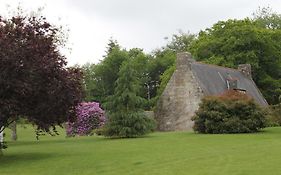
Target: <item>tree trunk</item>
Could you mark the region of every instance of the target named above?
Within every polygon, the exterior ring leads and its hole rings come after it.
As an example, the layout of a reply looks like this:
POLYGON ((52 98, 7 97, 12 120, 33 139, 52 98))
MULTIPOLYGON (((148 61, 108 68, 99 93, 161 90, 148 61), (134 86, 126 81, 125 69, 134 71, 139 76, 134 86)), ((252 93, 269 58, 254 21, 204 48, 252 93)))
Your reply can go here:
POLYGON ((17 139, 17 128, 16 121, 12 122, 14 123, 11 123, 10 127, 12 132, 11 133, 11 139, 12 141, 16 141, 17 139))
MULTIPOLYGON (((3 154, 2 149, 2 145, 4 141, 4 134, 3 136, 4 131, 0 132, 0 158, 3 154)), ((4 129, 2 128, 4 127, 0 127, 0 130, 4 129)))
POLYGON ((4 140, 3 132, 4 131, 0 132, 0 142, 1 144, 4 140))

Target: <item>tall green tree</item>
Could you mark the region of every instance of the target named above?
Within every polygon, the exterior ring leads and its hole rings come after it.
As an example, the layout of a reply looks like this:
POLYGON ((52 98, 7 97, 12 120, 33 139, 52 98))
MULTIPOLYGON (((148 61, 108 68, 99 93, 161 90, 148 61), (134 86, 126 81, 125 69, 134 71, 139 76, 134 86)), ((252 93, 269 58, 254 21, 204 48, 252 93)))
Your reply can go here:
POLYGON ((118 43, 116 41, 110 40, 109 44, 108 45, 106 53, 107 53, 104 57, 104 58, 99 64, 95 65, 87 65, 83 66, 83 69, 86 74, 85 75, 84 80, 85 78, 86 96, 86 100, 97 101, 102 103, 106 102, 106 98, 114 94, 115 83, 118 77, 118 73, 121 66, 123 62, 129 59, 128 52, 120 47, 118 43))
POLYGON ((132 60, 123 63, 118 74, 118 78, 116 82, 116 87, 114 93, 110 98, 106 105, 108 112, 108 120, 105 129, 105 135, 111 137, 135 137, 143 135, 151 131, 154 127, 154 120, 146 116, 142 109, 142 106, 145 99, 137 95, 140 88, 140 82, 137 71, 133 69, 132 60))
POLYGON ((140 88, 137 95, 145 99, 143 102, 143 109, 151 109, 153 105, 150 100, 155 97, 157 89, 160 76, 166 68, 173 64, 174 60, 174 53, 171 51, 165 56, 158 55, 154 57, 150 55, 144 53, 142 49, 136 48, 131 49, 128 51, 124 49, 121 49, 119 45, 115 42, 110 41, 108 48, 107 54, 104 59, 101 63, 95 65, 91 64, 86 64, 82 66, 84 74, 84 82, 86 95, 85 100, 88 101, 98 101, 102 103, 107 103, 107 97, 113 95, 114 91, 115 83, 118 77, 118 72, 123 62, 130 60, 131 69, 135 70, 136 76, 139 80, 140 84, 140 88), (171 54, 173 57, 170 57, 171 54))
POLYGON ((128 55, 129 53, 129 59, 131 63, 131 69, 133 69, 136 71, 136 75, 139 79, 140 83, 140 88, 138 94, 140 96, 148 100, 150 99, 150 90, 147 86, 147 82, 149 81, 149 75, 148 77, 149 69, 148 71, 149 58, 150 60, 149 56, 144 53, 142 49, 136 48, 132 48, 134 49, 129 50, 128 55))

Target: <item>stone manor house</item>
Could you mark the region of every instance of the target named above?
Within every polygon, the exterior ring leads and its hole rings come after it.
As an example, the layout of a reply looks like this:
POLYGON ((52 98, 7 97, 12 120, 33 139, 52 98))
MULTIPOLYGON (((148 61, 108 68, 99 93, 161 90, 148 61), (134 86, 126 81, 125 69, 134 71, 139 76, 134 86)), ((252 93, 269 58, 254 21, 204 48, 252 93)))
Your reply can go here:
POLYGON ((157 125, 158 130, 163 131, 186 130, 192 130, 193 123, 191 120, 199 106, 202 97, 209 95, 218 95, 229 89, 240 91, 252 97, 256 102, 262 106, 267 106, 268 104, 252 79, 251 74, 251 66, 247 64, 238 65, 238 69, 234 69, 213 65, 196 62, 196 61, 192 59, 191 54, 185 52, 183 53, 177 53, 176 69, 168 83, 156 106, 155 117, 158 127, 157 125))

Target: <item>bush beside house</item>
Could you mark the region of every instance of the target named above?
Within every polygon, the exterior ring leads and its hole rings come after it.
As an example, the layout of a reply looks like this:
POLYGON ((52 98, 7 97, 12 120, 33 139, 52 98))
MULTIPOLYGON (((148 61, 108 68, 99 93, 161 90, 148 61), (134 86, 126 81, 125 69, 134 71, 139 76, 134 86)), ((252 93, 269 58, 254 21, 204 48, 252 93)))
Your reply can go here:
POLYGON ((267 126, 281 126, 281 104, 276 104, 278 105, 273 105, 269 107, 269 120, 267 126))
POLYGON ((254 100, 249 97, 245 94, 231 90, 233 91, 228 91, 223 94, 219 96, 211 96, 203 98, 198 110, 193 118, 194 124, 193 130, 200 133, 210 133, 214 134, 221 133, 250 133, 258 131, 266 126, 266 114, 265 110, 255 103, 254 100))

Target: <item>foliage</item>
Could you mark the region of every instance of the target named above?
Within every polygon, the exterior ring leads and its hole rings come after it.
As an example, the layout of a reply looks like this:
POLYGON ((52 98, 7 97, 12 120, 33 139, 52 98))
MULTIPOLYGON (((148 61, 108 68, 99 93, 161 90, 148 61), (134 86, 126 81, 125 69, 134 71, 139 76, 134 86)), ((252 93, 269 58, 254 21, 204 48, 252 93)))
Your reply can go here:
POLYGON ((254 13, 253 14, 253 19, 262 27, 269 29, 281 29, 281 15, 273 11, 270 7, 261 7, 254 13))
POLYGON ((173 34, 172 36, 172 40, 168 42, 166 46, 162 48, 164 49, 163 50, 159 50, 156 55, 157 56, 159 57, 163 60, 170 60, 166 58, 168 57, 172 61, 169 61, 159 75, 158 80, 159 82, 157 86, 157 93, 155 97, 156 102, 157 101, 160 95, 161 95, 170 79, 172 75, 176 68, 175 66, 176 54, 176 53, 189 51, 190 49, 191 44, 195 41, 195 35, 188 32, 186 33, 180 30, 178 34, 173 34))
MULTIPOLYGON (((131 63, 131 69, 135 69, 135 75, 138 77, 140 85, 137 95, 145 99, 143 100, 142 109, 151 110, 155 105, 159 95, 159 89, 161 81, 161 77, 165 71, 174 65, 176 57, 176 52, 186 50, 188 49, 195 36, 189 33, 185 33, 179 30, 179 34, 174 34, 171 41, 168 42, 166 46, 161 49, 156 50, 151 54, 145 54, 142 49, 134 48, 128 51, 126 49, 122 49, 117 42, 111 39, 108 45, 106 55, 101 63, 94 65, 87 64, 82 67, 85 76, 84 81, 86 94, 85 101, 92 101, 92 100, 100 102, 102 105, 108 102, 108 98, 106 97, 113 95, 114 91, 115 83, 118 77, 118 72, 120 69, 123 62, 130 61, 131 63)), ((163 89, 167 82, 165 80, 161 85, 163 89)), ((171 74, 167 74, 168 77, 171 74)), ((170 77, 165 78, 169 79, 170 77)))
POLYGON ((104 104, 107 102, 107 96, 113 95, 115 83, 118 77, 118 72, 123 62, 129 60, 133 62, 131 68, 137 72, 137 75, 140 79, 141 87, 138 93, 141 97, 148 99, 150 98, 149 88, 147 88, 148 76, 148 56, 144 54, 142 50, 137 48, 132 49, 128 51, 124 49, 122 50, 115 40, 115 42, 111 41, 109 45, 107 54, 102 62, 96 65, 92 64, 86 64, 82 66, 84 74, 84 82, 86 94, 85 101, 91 101, 96 100, 104 104))
MULTIPOLYGON (((151 98, 154 102, 158 99, 159 95, 159 93, 157 92, 160 86, 161 82, 161 77, 165 71, 175 64, 176 57, 176 53, 173 51, 169 49, 166 49, 162 50, 156 50, 154 54, 152 59, 150 61, 148 67, 149 65, 149 78, 150 76, 149 86, 151 90, 151 98)), ((153 103, 152 102, 152 106, 156 105, 153 103)))
POLYGON ((119 72, 118 75, 119 76, 116 82, 115 92, 113 96, 110 97, 108 102, 106 106, 109 113, 108 121, 105 127, 105 135, 111 137, 136 137, 145 134, 149 132, 153 129, 154 125, 154 120, 147 117, 141 109, 144 99, 136 94, 140 88, 140 82, 137 76, 137 73, 135 69, 132 69, 132 62, 127 61, 123 63, 119 72))
POLYGON ((270 106, 269 112, 270 114, 269 121, 268 125, 271 126, 281 126, 281 104, 276 104, 278 105, 274 105, 270 106))
MULTIPOLYGON (((7 147, 7 143, 5 142, 0 142, 0 149, 6 149, 7 147)), ((0 152, 0 156, 3 154, 1 150, 0 152)))
POLYGON ((43 17, 26 16, 20 15, 9 18, 0 17, 0 108, 0 129, 2 126, 6 127, 19 116, 23 116, 33 123, 37 125, 40 130, 50 132, 50 127, 54 127, 60 125, 67 120, 67 116, 71 116, 77 103, 81 100, 82 94, 82 78, 80 69, 76 68, 66 68, 66 58, 59 52, 58 47, 63 46, 61 38, 60 28, 52 25, 43 17))
POLYGON ((134 69, 135 75, 139 80, 139 90, 137 91, 137 95, 143 98, 142 105, 142 109, 151 109, 154 105, 154 100, 157 95, 157 90, 160 84, 160 77, 164 71, 174 64, 175 60, 175 54, 172 50, 168 50, 156 52, 152 55, 144 54, 143 50, 138 48, 134 48, 128 51, 120 47, 116 41, 110 41, 108 48, 107 54, 104 59, 101 63, 95 65, 87 64, 82 67, 84 75, 84 83, 86 95, 84 99, 86 101, 98 101, 103 105, 107 103, 109 99, 106 97, 113 95, 114 91, 115 84, 118 77, 118 73, 120 69, 123 62, 130 61, 131 69, 134 69))
POLYGON ((179 29, 178 34, 173 34, 172 37, 171 42, 170 40, 166 46, 166 48, 175 52, 184 52, 189 51, 189 48, 191 44, 195 39, 195 35, 188 32, 186 33, 179 29))
POLYGON ((203 98, 198 110, 193 118, 194 124, 194 130, 200 133, 247 133, 256 132, 265 127, 266 121, 266 115, 264 110, 255 103, 253 99, 250 98, 246 95, 239 92, 233 91, 228 91, 220 96, 211 96, 203 98))
POLYGON ((150 79, 149 74, 148 66, 150 59, 149 61, 149 56, 145 54, 144 53, 142 49, 134 48, 128 51, 129 56, 129 60, 131 65, 130 69, 134 69, 135 71, 135 75, 138 79, 140 87, 137 93, 137 95, 147 100, 148 100, 151 98, 150 89, 148 83, 150 79))
POLYGON ((161 82, 157 92, 158 96, 160 96, 163 92, 164 91, 166 86, 174 72, 176 68, 176 66, 174 65, 172 66, 166 70, 160 78, 161 82))
POLYGON ((124 111, 126 112, 114 113, 110 114, 109 123, 109 124, 105 126, 105 130, 104 132, 105 136, 107 136, 115 138, 128 138, 141 136, 150 132, 154 129, 155 125, 155 123, 152 118, 147 117, 144 112, 138 111, 139 112, 131 111, 124 111))
POLYGON ((84 84, 85 82, 86 95, 85 100, 88 101, 95 101, 99 102, 103 105, 106 101, 106 98, 114 93, 115 81, 117 80, 120 67, 124 61, 128 60, 128 54, 126 50, 122 50, 116 41, 114 41, 110 40, 107 50, 107 54, 104 58, 99 64, 95 65, 86 65, 82 67, 82 68, 86 74, 84 80, 85 78, 84 84))
POLYGON ((220 21, 212 26, 212 27, 200 32, 197 40, 192 43, 191 47, 191 51, 193 55, 197 60, 206 62, 211 64, 215 64, 223 66, 236 68, 240 64, 248 63, 252 65, 253 78, 267 100, 271 104, 275 104, 279 102, 278 98, 281 93, 281 39, 281 30, 273 30, 262 27, 255 21, 248 19, 236 20, 220 21))
POLYGON ((96 74, 95 76, 96 65, 94 64, 87 63, 81 67, 83 74, 84 94, 85 92, 83 100, 87 102, 90 102, 95 100, 95 96, 92 94, 95 94, 95 90, 98 88, 96 84, 96 74))
POLYGON ((80 135, 78 136, 86 135, 90 135, 94 129, 96 129, 100 128, 104 125, 106 120, 104 111, 100 108, 99 103, 93 102, 81 102, 76 108, 76 119, 73 123, 72 121, 67 122, 66 126, 67 130, 66 129, 67 136, 71 136, 80 135))

